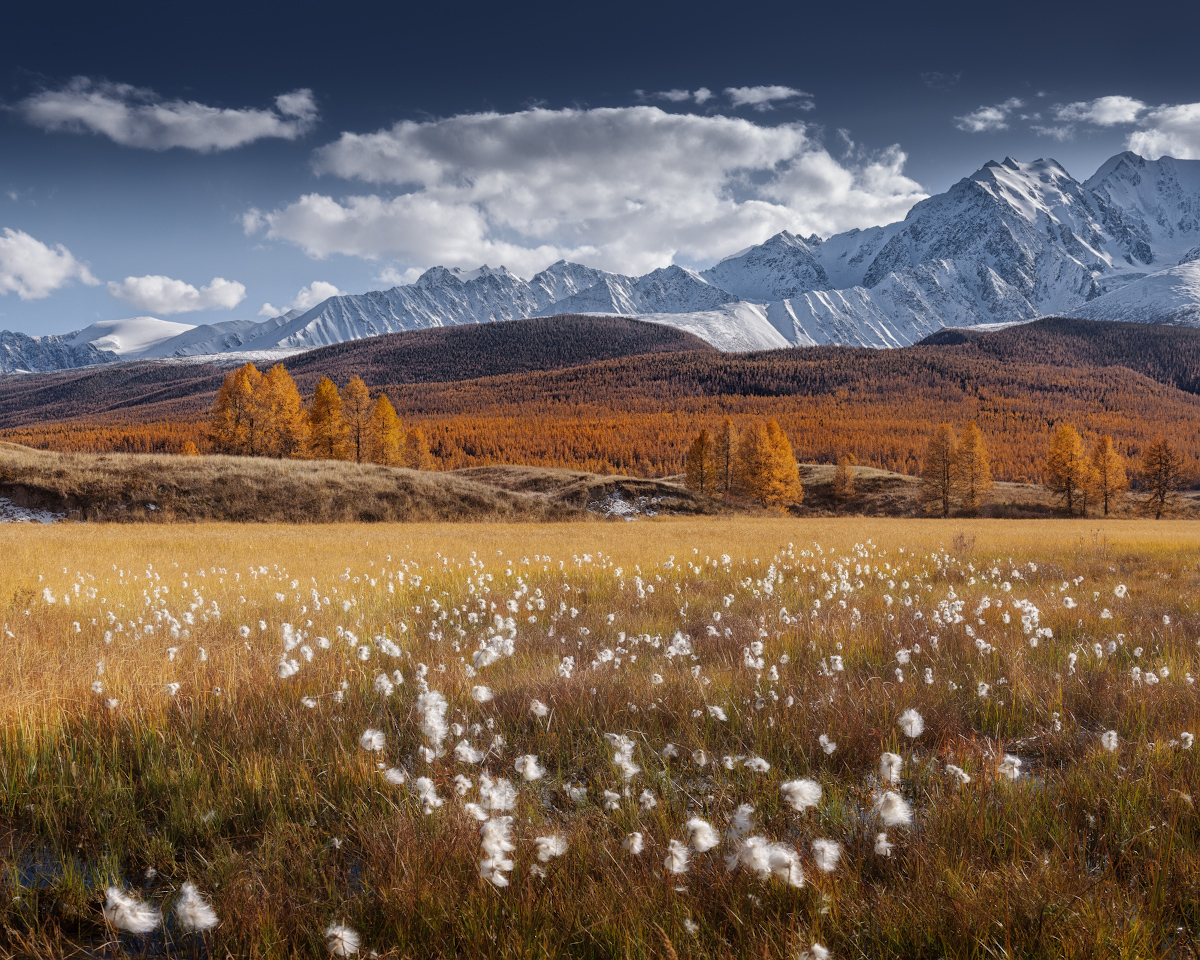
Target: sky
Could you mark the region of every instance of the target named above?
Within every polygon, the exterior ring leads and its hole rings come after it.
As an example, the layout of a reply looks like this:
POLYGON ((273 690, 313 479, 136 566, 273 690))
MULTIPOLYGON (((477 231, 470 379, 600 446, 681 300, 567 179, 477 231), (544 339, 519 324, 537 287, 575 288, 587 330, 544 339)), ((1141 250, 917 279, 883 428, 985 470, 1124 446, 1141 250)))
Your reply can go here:
POLYGON ((0 329, 39 335, 72 331, 99 321, 146 314, 191 325, 266 316, 312 305, 337 292, 358 293, 412 281, 428 266, 505 266, 524 278, 563 258, 631 275, 673 263, 700 268, 785 229, 806 237, 890 222, 991 159, 1054 157, 1081 181, 1116 152, 1200 159, 1200 72, 1194 68, 1200 4, 1164 3, 1135 18, 1128 3, 1014 5, 994 3, 630 3, 581 4, 239 3, 212 0, 204 4, 24 4, 8 11, 0 40, 0 329))

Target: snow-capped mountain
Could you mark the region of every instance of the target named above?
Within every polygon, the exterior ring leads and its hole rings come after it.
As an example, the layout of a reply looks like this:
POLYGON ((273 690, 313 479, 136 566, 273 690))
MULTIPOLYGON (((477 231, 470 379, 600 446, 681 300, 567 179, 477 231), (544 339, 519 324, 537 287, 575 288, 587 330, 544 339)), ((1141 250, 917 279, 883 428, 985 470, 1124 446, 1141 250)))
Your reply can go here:
POLYGON ((943 193, 916 204, 902 222, 820 238, 780 233, 699 273, 674 265, 631 278, 561 260, 527 281, 498 266, 468 271, 434 266, 413 283, 366 294, 333 297, 303 313, 297 311, 266 321, 236 321, 196 327, 142 318, 91 327, 64 337, 0 339, 0 371, 44 369, 140 357, 164 358, 237 352, 279 354, 397 331, 563 313, 622 314, 680 326, 724 350, 746 350, 821 343, 891 348, 914 343, 942 327, 1021 322, 1050 314, 1200 325, 1200 161, 1162 158, 1153 162, 1127 152, 1109 159, 1089 180, 1078 182, 1054 160, 990 162, 943 193))

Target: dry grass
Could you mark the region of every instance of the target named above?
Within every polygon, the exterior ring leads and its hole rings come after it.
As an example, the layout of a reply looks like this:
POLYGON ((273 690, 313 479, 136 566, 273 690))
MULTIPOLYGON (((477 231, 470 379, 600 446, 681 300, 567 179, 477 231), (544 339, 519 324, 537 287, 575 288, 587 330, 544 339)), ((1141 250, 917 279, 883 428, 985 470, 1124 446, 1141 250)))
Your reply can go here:
POLYGON ((838 957, 1187 956, 1200 929, 1200 824, 1193 806, 1200 754, 1179 741, 1200 726, 1197 592, 1200 526, 1194 523, 845 520, 716 517, 605 524, 374 525, 284 526, 76 526, 7 529, 0 579, 0 711, 0 952, 44 956, 96 950, 112 936, 99 917, 104 885, 115 881, 166 907, 187 878, 212 898, 222 922, 203 944, 170 924, 147 940, 124 935, 117 950, 244 957, 321 956, 324 926, 342 920, 363 933, 364 949, 395 957, 796 957, 818 940, 838 957), (798 850, 807 880, 801 889, 724 868, 729 839, 677 878, 663 870, 668 839, 686 840, 685 820, 700 815, 722 831, 739 803, 755 805, 756 833, 798 850), (479 781, 481 765, 454 759, 460 738, 484 749, 503 735, 481 768, 518 781, 511 887, 495 888, 479 877, 480 831, 452 787, 456 773, 479 781), (891 829, 892 857, 874 854, 880 751, 904 756, 899 790, 916 811, 913 827, 891 829), (465 729, 431 765, 420 758, 419 663, 465 729), (516 619, 513 652, 470 677, 466 668, 496 613, 516 619), (623 788, 605 732, 630 736, 639 772, 615 810, 604 810, 603 791, 623 788), (810 776, 825 789, 820 806, 800 815, 781 802, 780 782, 810 776), (816 868, 810 842, 821 836, 843 844, 842 864, 829 875, 816 868), (533 838, 556 833, 570 846, 533 877, 533 838), (700 747, 714 757, 762 757, 770 771, 690 761, 700 747), (425 816, 411 784, 428 774, 445 804, 425 816), (524 752, 539 755, 547 776, 521 784, 512 764, 524 752), (925 717, 926 731, 909 741, 895 723, 909 706, 925 717), (1032 639, 1016 601, 1033 603, 1050 635, 1032 639), (1002 754, 1019 754, 1025 774, 1013 783, 996 772, 1002 754), (377 675, 399 669, 406 681, 387 697, 374 688, 377 675), (619 843, 633 829, 645 834, 646 854, 630 858, 619 843), (358 747, 367 726, 387 734, 381 755, 358 747), (375 761, 407 770, 406 786, 386 783, 375 761), (692 637, 692 654, 665 655, 677 630, 692 637), (1169 671, 1159 683, 1135 680, 1132 669, 1169 671), (280 655, 298 660, 295 676, 278 678, 280 655), (589 787, 581 804, 565 797, 564 783, 589 787), (973 779, 960 788, 945 765, 961 765, 973 779), (496 697, 480 704, 468 692, 482 682, 496 697), (553 709, 543 721, 528 712, 535 697, 553 709), (1119 734, 1115 754, 1099 746, 1106 729, 1119 734), (562 656, 577 659, 570 679, 557 672, 562 656), (285 652, 285 621, 303 635, 285 652), (660 758, 667 741, 680 745, 681 759, 660 758), (650 790, 659 805, 639 810, 640 791, 650 790), (745 665, 761 640, 763 669, 745 665), (831 756, 817 745, 821 733, 838 742, 831 756))
POLYGON ((65 511, 73 518, 94 521, 141 521, 336 522, 551 520, 586 518, 588 505, 617 491, 627 498, 656 497, 658 509, 667 512, 715 512, 716 506, 699 500, 681 486, 662 481, 612 477, 548 468, 500 467, 442 473, 329 461, 305 461, 219 456, 182 457, 173 455, 56 453, 0 442, 0 494, 23 506, 65 511))

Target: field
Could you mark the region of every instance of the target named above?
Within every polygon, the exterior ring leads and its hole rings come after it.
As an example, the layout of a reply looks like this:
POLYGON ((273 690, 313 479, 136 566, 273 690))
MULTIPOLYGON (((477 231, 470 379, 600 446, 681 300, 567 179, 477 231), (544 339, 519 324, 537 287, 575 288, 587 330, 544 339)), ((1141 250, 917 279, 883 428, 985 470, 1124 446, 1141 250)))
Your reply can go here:
POLYGON ((1200 928, 1200 827, 1193 801, 1197 785, 1200 524, 1086 520, 1057 522, 711 517, 552 525, 66 525, 6 528, 0 578, 0 955, 311 957, 356 951, 388 957, 868 957, 1194 957, 1200 928), (177 911, 185 882, 216 911, 211 930, 201 904, 177 911), (111 885, 134 901, 103 911, 111 885))

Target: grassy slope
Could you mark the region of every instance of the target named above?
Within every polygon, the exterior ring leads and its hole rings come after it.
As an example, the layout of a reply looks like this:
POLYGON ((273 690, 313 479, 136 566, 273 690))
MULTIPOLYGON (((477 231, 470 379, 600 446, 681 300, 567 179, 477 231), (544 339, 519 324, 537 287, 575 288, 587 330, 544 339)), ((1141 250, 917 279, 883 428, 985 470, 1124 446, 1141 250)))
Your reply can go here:
MULTIPOLYGON (((14 529, 0 571, 0 620, 11 628, 0 659, 0 940, 6 953, 48 957, 95 950, 112 936, 99 918, 104 884, 115 881, 168 908, 185 879, 211 897, 222 923, 202 947, 176 928, 151 939, 152 952, 243 957, 324 956, 324 926, 345 921, 384 957, 796 958, 818 940, 840 958, 1185 956, 1200 931, 1200 823, 1193 808, 1200 751, 1181 749, 1180 732, 1200 732, 1200 708, 1185 675, 1199 675, 1196 524, 796 521, 719 518, 627 525, 329 526, 318 539, 300 527, 203 526, 168 539, 153 527, 14 529), (686 820, 699 815, 723 832, 739 803, 754 805, 755 833, 797 849, 807 880, 801 889, 725 869, 728 839, 676 878, 663 869, 668 840, 687 841, 686 820), (454 775, 512 777, 515 756, 538 754, 547 776, 518 786, 511 886, 492 888, 479 877, 480 829, 454 792, 454 775), (450 702, 450 721, 487 727, 461 737, 485 747, 497 731, 508 743, 480 766, 446 756, 427 765, 416 711, 418 662, 450 702), (466 619, 482 600, 503 613, 510 598, 522 609, 515 653, 469 678, 463 665, 485 628, 466 619), (899 790, 915 810, 913 826, 888 828, 892 856, 874 854, 880 751, 903 755, 899 790), (284 620, 317 650, 294 677, 277 679, 284 620), (797 814, 780 801, 782 781, 811 776, 825 791, 817 808, 797 814), (628 734, 639 767, 626 800, 604 733, 628 734), (568 851, 531 877, 535 836, 565 836, 568 851), (831 875, 816 869, 810 843, 820 837, 842 843, 842 861, 831 875), (689 759, 701 747, 712 757, 758 755, 772 764, 766 773, 689 759), (1032 602, 1052 635, 1031 646, 1015 600, 1032 602), (427 774, 445 804, 425 816, 411 784, 427 774), (778 679, 743 666, 743 649, 758 639, 778 679), (896 727, 898 714, 911 706, 925 718, 926 730, 911 742, 896 727), (696 656, 672 660, 663 651, 676 629, 692 635, 696 656), (406 681, 386 698, 374 689, 375 675, 399 667, 406 681), (386 732, 384 752, 368 754, 357 743, 367 726, 386 732), (1023 776, 1010 783, 996 769, 1003 753, 1021 756, 1023 776), (940 603, 961 600, 964 623, 934 623, 940 603), (619 844, 632 829, 644 833, 646 854, 629 858, 619 844), (1131 667, 1171 671, 1154 687, 1132 681, 1131 667), (624 643, 621 662, 588 667, 597 653, 624 643), (407 771, 406 786, 386 783, 376 761, 407 771), (354 631, 371 659, 353 657, 340 628, 354 631), (578 662, 570 680, 555 669, 568 649, 578 662), (399 640, 399 659, 379 650, 379 634, 399 640), (553 708, 544 722, 528 712, 535 696, 553 708), (565 798, 565 783, 589 787, 583 803, 565 798), (468 692, 481 682, 496 695, 481 705, 468 692), (945 767, 959 764, 973 779, 960 787, 945 767), (1106 729, 1118 732, 1116 754, 1099 746, 1106 729), (667 741, 683 749, 675 762, 658 756, 667 741), (645 788, 659 804, 643 811, 635 799, 645 788), (603 790, 618 791, 617 810, 603 809, 603 790), (817 745, 821 733, 838 743, 831 756, 817 745), (533 623, 522 604, 545 600, 533 623), (896 679, 899 650, 912 658, 896 679)), ((138 955, 143 943, 125 935, 122 948, 138 955)))

